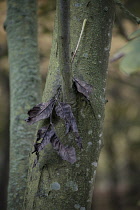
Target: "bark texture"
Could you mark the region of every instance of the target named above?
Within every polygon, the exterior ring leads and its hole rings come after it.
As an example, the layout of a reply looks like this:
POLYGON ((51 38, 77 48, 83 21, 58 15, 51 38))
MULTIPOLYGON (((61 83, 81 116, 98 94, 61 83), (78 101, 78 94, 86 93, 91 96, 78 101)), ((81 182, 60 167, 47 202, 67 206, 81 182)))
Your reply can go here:
MULTIPOLYGON (((40 158, 39 163, 34 169, 32 167, 35 156, 33 154, 30 160, 30 166, 27 190, 25 198, 25 209, 56 210, 68 209, 69 210, 75 209, 86 210, 91 210, 92 195, 98 160, 102 144, 102 135, 104 115, 105 99, 105 92, 107 72, 108 61, 114 13, 114 0, 94 0, 90 1, 86 0, 74 0, 70 2, 70 26, 69 30, 70 34, 70 48, 71 54, 75 50, 80 34, 84 19, 87 19, 87 21, 80 45, 73 63, 72 66, 72 70, 73 76, 93 85, 94 89, 90 97, 90 103, 82 96, 74 92, 74 89, 70 90, 75 94, 75 103, 72 103, 80 134, 83 140, 83 149, 81 152, 75 143, 72 135, 65 135, 64 126, 63 121, 54 121, 57 133, 59 137, 65 145, 72 145, 76 148, 77 156, 77 162, 72 165, 67 162, 62 160, 52 149, 49 144, 44 151, 40 152, 40 158)), ((55 25, 49 71, 43 96, 43 102, 47 101, 54 96, 57 90, 58 86, 62 84, 63 79, 61 74, 60 63, 61 45, 59 48, 58 35, 58 29, 61 24, 56 16, 55 25)), ((40 127, 46 124, 46 121, 45 121, 39 125, 40 127)), ((57 4, 57 11, 59 7, 57 4)))
POLYGON ((25 120, 27 111, 39 101, 40 93, 39 63, 37 44, 37 7, 36 0, 17 0, 8 0, 7 3, 8 10, 7 11, 7 19, 5 25, 7 33, 8 45, 9 56, 10 72, 10 83, 11 105, 10 130, 10 167, 8 197, 8 210, 22 209, 22 205, 26 183, 27 174, 28 166, 28 158, 32 143, 33 143, 35 126, 30 127, 26 124, 25 120))

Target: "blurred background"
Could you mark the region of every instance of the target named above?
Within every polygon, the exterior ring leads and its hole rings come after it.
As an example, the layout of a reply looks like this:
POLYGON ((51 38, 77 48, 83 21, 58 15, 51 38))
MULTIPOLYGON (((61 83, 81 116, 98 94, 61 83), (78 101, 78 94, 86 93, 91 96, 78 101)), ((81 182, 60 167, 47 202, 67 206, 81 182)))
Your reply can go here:
MULTIPOLYGON (((104 129, 104 146, 100 156, 95 187, 94 191, 93 208, 95 210, 136 210, 140 209, 140 127, 140 74, 138 70, 140 70, 140 65, 138 61, 140 60, 140 41, 139 44, 139 52, 137 49, 136 55, 131 63, 137 64, 137 71, 134 73, 129 76, 121 71, 120 60, 109 64, 109 69, 106 96, 108 102, 106 105, 104 129)), ((5 210, 6 206, 6 195, 7 191, 9 148, 9 75, 8 54, 6 37, 6 33, 2 27, 6 17, 6 1, 0 0, 0 209, 5 210)), ((43 84, 42 91, 44 86, 47 74, 52 38, 55 10, 55 0, 38 0, 38 31, 39 35, 38 37, 40 57, 40 68, 43 84)), ((140 28, 137 24, 128 17, 123 14, 121 10, 117 6, 115 24, 113 30, 113 34, 110 57, 112 57, 120 48, 129 43, 129 35, 133 32, 140 28)), ((127 8, 134 14, 140 17, 140 0, 125 0, 124 3, 127 8)))

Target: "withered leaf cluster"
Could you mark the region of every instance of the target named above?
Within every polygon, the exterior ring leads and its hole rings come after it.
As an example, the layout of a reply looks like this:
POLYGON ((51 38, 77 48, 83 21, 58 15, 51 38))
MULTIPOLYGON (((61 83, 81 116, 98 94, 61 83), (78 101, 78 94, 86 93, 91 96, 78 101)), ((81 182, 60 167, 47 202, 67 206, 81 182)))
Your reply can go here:
MULTIPOLYGON (((50 125, 46 127, 42 127, 42 128, 38 130, 36 142, 34 146, 34 151, 32 153, 36 152, 37 158, 38 160, 39 158, 39 153, 47 144, 51 143, 53 147, 63 160, 65 160, 71 163, 72 165, 76 160, 76 155, 75 148, 71 147, 65 146, 61 143, 54 130, 51 124, 50 125), (38 142, 41 140, 41 141, 39 144, 38 142)), ((35 160, 34 166, 36 165, 37 161, 35 160)))
MULTIPOLYGON (((63 160, 65 160, 71 163, 72 164, 76 162, 76 154, 75 149, 74 147, 64 146, 59 139, 55 131, 53 122, 52 121, 52 116, 53 112, 55 112, 57 116, 64 120, 65 123, 66 133, 73 132, 75 137, 75 141, 76 141, 80 149, 82 148, 82 140, 79 134, 79 133, 75 117, 74 116, 71 106, 68 104, 63 102, 59 102, 58 97, 54 97, 45 103, 41 103, 35 106, 30 110, 28 112, 29 117, 26 120, 28 124, 33 124, 41 120, 45 119, 50 118, 50 122, 48 126, 40 128, 37 133, 37 137, 36 141, 34 145, 34 150, 32 153, 36 152, 37 158, 34 163, 34 164, 33 168, 37 163, 39 159, 39 152, 44 149, 45 145, 51 144, 53 148, 63 160)), ((73 80, 78 92, 82 93, 89 101, 89 94, 90 94, 92 90, 92 86, 78 79, 73 80)))

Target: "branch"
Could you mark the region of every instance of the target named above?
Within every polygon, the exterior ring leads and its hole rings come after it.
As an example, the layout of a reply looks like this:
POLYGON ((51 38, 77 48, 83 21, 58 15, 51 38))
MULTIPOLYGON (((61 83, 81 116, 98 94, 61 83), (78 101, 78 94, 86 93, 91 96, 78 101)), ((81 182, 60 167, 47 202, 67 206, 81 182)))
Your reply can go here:
POLYGON ((59 64, 62 77, 62 81, 63 97, 64 100, 73 100, 71 99, 72 79, 72 72, 70 60, 70 48, 69 50, 70 42, 70 28, 69 24, 70 16, 69 17, 70 9, 70 0, 58 0, 58 41, 59 59, 59 64))
POLYGON ((120 35, 122 35, 127 41, 131 40, 129 39, 124 26, 122 23, 122 19, 120 18, 120 14, 116 14, 116 24, 117 24, 120 35))
POLYGON ((116 4, 117 5, 121 8, 119 9, 122 9, 126 15, 130 17, 132 19, 138 24, 140 24, 140 18, 131 13, 120 1, 121 0, 115 0, 116 4))
POLYGON ((87 21, 87 19, 84 19, 81 31, 77 45, 74 53, 72 57, 71 62, 72 63, 74 59, 78 49, 81 39, 82 35, 84 31, 85 26, 87 21))

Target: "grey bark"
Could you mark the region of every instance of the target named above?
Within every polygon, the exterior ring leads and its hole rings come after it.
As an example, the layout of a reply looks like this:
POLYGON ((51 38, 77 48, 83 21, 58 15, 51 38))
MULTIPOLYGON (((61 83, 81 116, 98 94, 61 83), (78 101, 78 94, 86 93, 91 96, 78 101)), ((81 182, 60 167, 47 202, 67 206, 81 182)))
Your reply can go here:
MULTIPOLYGON (((102 138, 104 114, 105 102, 105 91, 107 72, 108 61, 114 13, 114 0, 96 0, 90 1, 84 0, 82 1, 74 0, 70 2, 70 44, 69 48, 72 54, 75 50, 79 37, 83 21, 86 17, 87 22, 80 45, 72 66, 72 72, 75 77, 85 81, 89 84, 93 85, 94 89, 90 97, 90 105, 83 96, 75 93, 75 102, 73 105, 72 103, 80 134, 83 140, 83 149, 81 152, 73 140, 72 134, 67 136, 65 134, 63 121, 54 121, 58 135, 65 145, 75 145, 77 156, 77 162, 72 165, 67 162, 62 160, 53 150, 49 144, 44 151, 40 152, 40 158, 39 162, 35 168, 32 168, 35 157, 33 154, 30 158, 30 165, 27 189, 25 197, 25 202, 24 209, 56 210, 69 209, 67 210, 76 209, 87 210, 91 209, 92 195, 98 160, 102 144, 102 138)), ((59 60, 62 48, 59 46, 58 37, 58 28, 62 23, 58 21, 57 15, 55 24, 52 49, 50 62, 49 71, 43 96, 43 102, 47 101, 54 96, 58 87, 63 81, 61 73, 60 64, 61 60, 59 60)), ((46 120, 38 125, 40 127, 46 124, 46 120)), ((57 5, 57 14, 58 12, 59 5, 57 5)), ((73 89, 70 90, 74 93, 73 89)))
POLYGON ((7 11, 7 19, 5 25, 7 33, 8 47, 9 56, 10 72, 10 107, 11 114, 10 121, 10 170, 9 177, 8 200, 8 210, 22 209, 22 205, 26 183, 28 164, 28 158, 32 143, 33 143, 35 126, 30 127, 26 125, 25 119, 27 116, 27 111, 39 101, 40 95, 40 87, 39 66, 39 62, 37 40, 37 0, 29 0, 8 0, 7 3, 8 8, 7 11))

